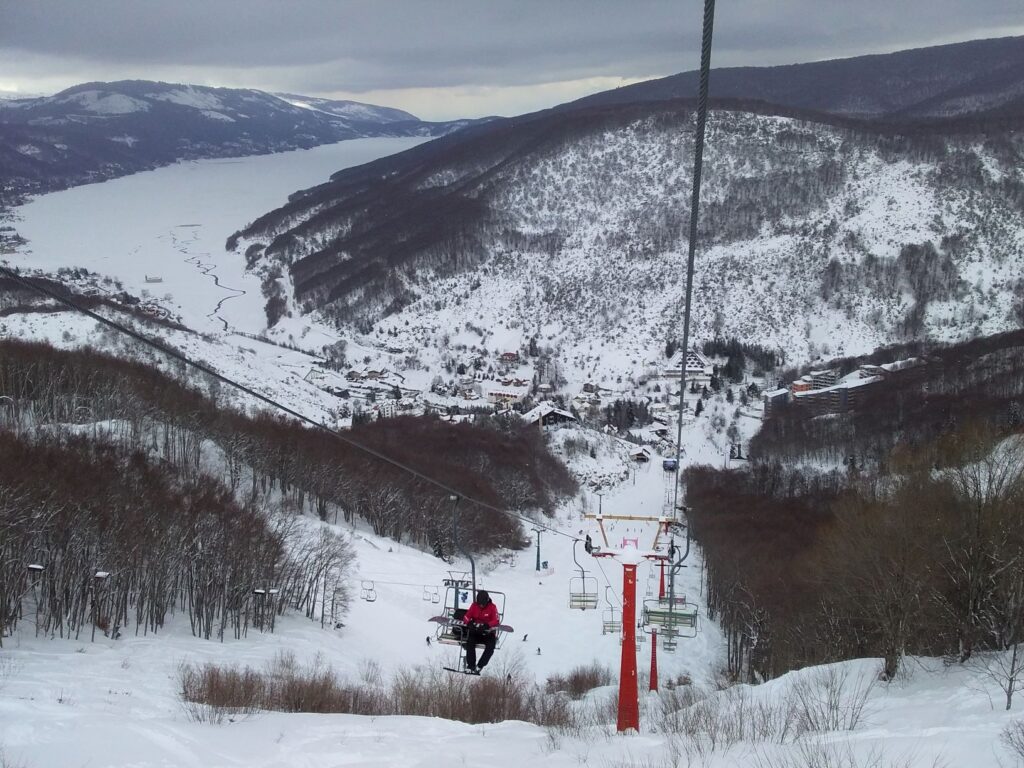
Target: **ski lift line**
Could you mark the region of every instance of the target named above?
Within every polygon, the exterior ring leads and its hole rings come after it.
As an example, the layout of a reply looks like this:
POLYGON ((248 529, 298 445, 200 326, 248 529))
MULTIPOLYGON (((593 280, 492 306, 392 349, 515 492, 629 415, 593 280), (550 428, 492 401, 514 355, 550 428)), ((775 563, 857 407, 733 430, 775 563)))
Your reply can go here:
MULTIPOLYGON (((706 128, 715 0, 705 0, 704 8, 697 118, 694 151, 694 165, 691 203, 686 282, 683 322, 682 359, 680 369, 680 387, 676 450, 676 465, 680 466, 682 454, 682 428, 684 411, 686 359, 689 349, 689 339, 697 232, 704 145, 706 128)), ((673 510, 678 510, 679 479, 675 476, 673 492, 673 510)))
MULTIPOLYGON (((415 587, 420 589, 431 588, 436 588, 435 585, 421 584, 423 583, 418 584, 402 582, 384 581, 377 579, 372 579, 373 583, 379 585, 387 585, 400 586, 415 587)), ((371 581, 370 579, 363 579, 357 576, 354 580, 365 581, 371 581)))
POLYGON ((443 482, 413 468, 375 449, 369 447, 334 429, 242 384, 187 356, 124 325, 90 310, 67 297, 25 278, 8 267, 0 266, 1 274, 28 288, 52 299, 98 322, 122 333, 166 355, 208 375, 268 405, 334 437, 353 448, 375 458, 423 481, 451 495, 455 495, 474 505, 518 520, 526 524, 542 528, 548 532, 576 540, 572 535, 510 511, 502 509, 482 500, 466 495, 443 482))
POLYGON ((612 594, 616 596, 616 600, 621 608, 621 600, 613 587, 604 570, 600 558, 594 558, 600 570, 608 588, 611 589, 612 594))

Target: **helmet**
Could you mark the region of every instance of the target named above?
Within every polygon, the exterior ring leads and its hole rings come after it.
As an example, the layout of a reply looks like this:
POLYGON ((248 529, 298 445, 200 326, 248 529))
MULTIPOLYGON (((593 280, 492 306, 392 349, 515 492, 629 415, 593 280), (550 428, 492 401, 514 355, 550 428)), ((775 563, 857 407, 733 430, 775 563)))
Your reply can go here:
POLYGON ((490 602, 490 598, 488 592, 484 590, 477 591, 475 602, 481 606, 485 606, 490 602))

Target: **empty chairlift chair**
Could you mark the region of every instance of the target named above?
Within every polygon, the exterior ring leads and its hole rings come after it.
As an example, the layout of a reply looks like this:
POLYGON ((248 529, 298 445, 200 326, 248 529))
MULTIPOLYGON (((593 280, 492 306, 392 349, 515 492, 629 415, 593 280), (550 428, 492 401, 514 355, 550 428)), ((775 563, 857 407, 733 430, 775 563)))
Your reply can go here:
POLYGON ((663 648, 668 651, 674 650, 679 639, 695 637, 699 630, 698 606, 687 601, 685 597, 678 596, 673 598, 648 599, 644 601, 642 612, 642 621, 645 631, 657 630, 662 640, 663 648))
POLYGON ((598 605, 598 590, 597 579, 588 575, 577 559, 576 546, 580 543, 577 539, 573 544, 573 555, 574 561, 579 569, 581 575, 570 578, 569 608, 583 610, 597 609, 598 605))
POLYGON ((622 619, 621 610, 613 606, 608 596, 610 587, 606 587, 605 598, 607 606, 602 615, 602 634, 620 633, 622 629, 622 619))

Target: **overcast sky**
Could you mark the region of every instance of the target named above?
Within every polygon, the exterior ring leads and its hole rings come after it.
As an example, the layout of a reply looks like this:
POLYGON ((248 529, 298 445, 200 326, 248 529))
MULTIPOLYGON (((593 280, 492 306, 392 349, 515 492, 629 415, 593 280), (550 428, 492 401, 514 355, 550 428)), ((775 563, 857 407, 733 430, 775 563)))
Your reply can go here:
MULTIPOLYGON (((0 90, 47 93, 91 80, 149 79, 223 86, 239 86, 354 99, 403 108, 427 119, 523 113, 624 84, 697 68, 702 0, 241 0, 0 0, 0 90)), ((714 66, 784 64, 979 38, 1024 34, 1024 0, 719 0, 715 28, 714 66)))

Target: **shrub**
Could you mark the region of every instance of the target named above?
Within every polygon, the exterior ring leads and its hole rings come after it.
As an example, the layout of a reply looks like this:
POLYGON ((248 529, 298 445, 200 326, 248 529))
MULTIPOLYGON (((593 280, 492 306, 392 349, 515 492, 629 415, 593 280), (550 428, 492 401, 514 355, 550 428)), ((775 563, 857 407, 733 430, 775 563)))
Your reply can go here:
POLYGON ((577 666, 566 675, 553 675, 547 680, 546 689, 547 693, 565 692, 574 700, 578 700, 589 691, 595 688, 610 685, 613 681, 611 670, 595 661, 587 665, 577 666))
POLYGON ((1024 765, 1024 720, 1019 720, 1006 726, 1001 734, 1001 742, 1016 756, 1019 763, 1024 765))
POLYGON ((451 674, 435 668, 400 670, 390 684, 383 684, 377 671, 368 667, 363 670, 361 682, 353 684, 343 680, 318 657, 301 667, 291 654, 280 654, 262 671, 247 668, 184 665, 180 671, 180 695, 189 717, 196 721, 218 724, 228 717, 263 710, 371 715, 410 715, 442 718, 476 724, 509 720, 520 720, 554 728, 570 728, 573 723, 573 714, 564 697, 547 696, 538 686, 531 684, 514 661, 498 671, 498 675, 478 678, 451 674))

